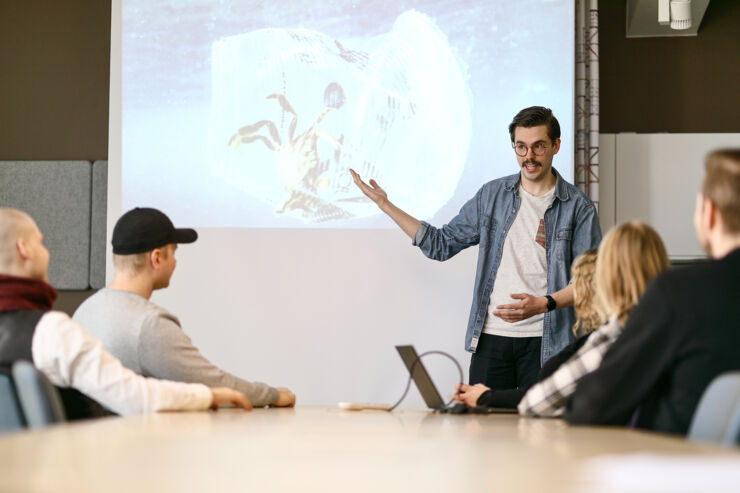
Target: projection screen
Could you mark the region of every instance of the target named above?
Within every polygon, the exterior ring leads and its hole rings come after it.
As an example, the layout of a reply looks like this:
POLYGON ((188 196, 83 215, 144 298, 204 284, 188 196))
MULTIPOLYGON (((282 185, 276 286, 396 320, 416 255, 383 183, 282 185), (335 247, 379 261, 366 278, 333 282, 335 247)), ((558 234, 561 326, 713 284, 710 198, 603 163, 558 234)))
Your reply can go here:
MULTIPOLYGON (((350 167, 383 186, 394 203, 417 218, 441 227, 487 181, 519 171, 506 129, 516 111, 530 105, 551 107, 563 128, 562 147, 553 164, 566 179, 573 181, 574 6, 566 0, 470 1, 371 1, 281 2, 217 0, 168 1, 113 1, 112 19, 108 234, 121 213, 139 205, 159 208, 170 216, 176 226, 197 228, 200 240, 177 250, 178 265, 169 288, 155 292, 152 300, 178 315, 186 333, 210 360, 241 377, 293 388, 300 404, 332 404, 338 401, 392 402, 402 393, 407 375, 393 345, 414 343, 419 351, 438 349, 452 353, 466 370, 470 359, 463 346, 478 248, 471 248, 443 264, 429 260, 351 183, 350 167)), ((426 364, 444 395, 449 395, 458 373, 448 361, 432 357, 426 364)), ((404 403, 417 406, 422 402, 414 390, 404 403)))

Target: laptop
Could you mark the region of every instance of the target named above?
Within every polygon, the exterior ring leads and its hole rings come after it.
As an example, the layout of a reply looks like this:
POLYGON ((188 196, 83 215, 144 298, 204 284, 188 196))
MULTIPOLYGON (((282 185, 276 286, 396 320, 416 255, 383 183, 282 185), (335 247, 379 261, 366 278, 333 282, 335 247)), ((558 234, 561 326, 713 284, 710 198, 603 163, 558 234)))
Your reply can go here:
POLYGON ((407 369, 411 373, 411 377, 427 406, 431 409, 441 412, 461 413, 470 412, 483 414, 500 413, 513 414, 517 412, 516 409, 482 407, 468 408, 461 404, 457 403, 447 406, 441 396, 424 366, 422 361, 418 359, 417 353, 413 346, 409 345, 403 346, 395 346, 407 369))

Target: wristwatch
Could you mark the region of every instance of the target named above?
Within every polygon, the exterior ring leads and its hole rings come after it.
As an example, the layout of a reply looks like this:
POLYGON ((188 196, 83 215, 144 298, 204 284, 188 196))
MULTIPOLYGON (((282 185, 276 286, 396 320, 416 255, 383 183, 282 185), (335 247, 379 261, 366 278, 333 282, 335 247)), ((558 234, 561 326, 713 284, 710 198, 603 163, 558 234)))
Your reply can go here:
POLYGON ((556 309, 557 305, 556 301, 553 297, 549 295, 544 295, 547 299, 547 303, 546 307, 548 312, 553 310, 556 309))

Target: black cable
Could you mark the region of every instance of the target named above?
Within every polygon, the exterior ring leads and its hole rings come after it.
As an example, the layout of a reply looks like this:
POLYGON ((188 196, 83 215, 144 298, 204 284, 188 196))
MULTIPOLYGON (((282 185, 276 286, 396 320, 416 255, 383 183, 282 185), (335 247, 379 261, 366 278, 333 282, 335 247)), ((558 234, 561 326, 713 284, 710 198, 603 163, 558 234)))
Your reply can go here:
MULTIPOLYGON (((446 352, 433 350, 422 353, 417 356, 409 369, 409 376, 406 387, 400 399, 392 406, 388 410, 388 412, 392 412, 406 397, 410 387, 413 376, 413 371, 416 365, 421 359, 423 357, 432 354, 437 354, 445 356, 454 362, 459 372, 460 382, 461 386, 463 383, 463 371, 460 365, 455 358, 446 352)), ((452 397, 446 405, 449 407, 453 400, 452 397)))

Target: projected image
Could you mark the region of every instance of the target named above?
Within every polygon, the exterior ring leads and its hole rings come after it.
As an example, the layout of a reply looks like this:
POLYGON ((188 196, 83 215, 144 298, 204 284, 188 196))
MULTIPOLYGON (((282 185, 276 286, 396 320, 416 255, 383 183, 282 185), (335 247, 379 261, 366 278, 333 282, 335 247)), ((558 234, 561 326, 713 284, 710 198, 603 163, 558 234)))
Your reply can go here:
POLYGON ((471 96, 462 62, 457 60, 444 35, 428 16, 412 10, 400 15, 389 32, 375 37, 337 40, 319 32, 302 29, 264 29, 214 42, 212 50, 211 162, 217 172, 250 195, 275 207, 274 214, 287 214, 313 223, 379 214, 378 208, 354 186, 347 169, 352 168, 369 178, 415 192, 406 204, 423 217, 431 217, 453 196, 467 158, 471 124, 471 96))
POLYGON ((323 3, 220 0, 132 1, 122 3, 122 120, 121 191, 123 210, 142 205, 162 208, 178 223, 201 227, 296 228, 390 228, 396 226, 352 184, 349 167, 381 184, 395 204, 416 217, 439 225, 450 219, 484 182, 519 171, 507 135, 507 124, 520 108, 537 104, 552 107, 563 128, 563 144, 554 164, 567 180, 572 177, 573 5, 568 0, 520 0, 516 2, 432 0, 331 0, 323 3))

